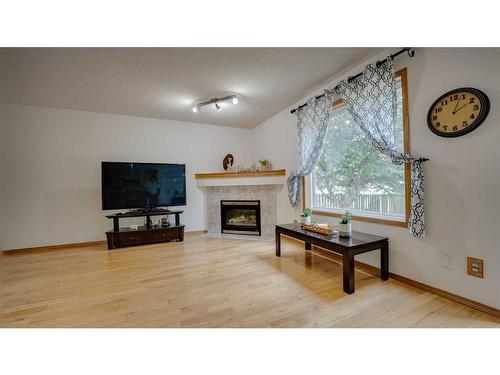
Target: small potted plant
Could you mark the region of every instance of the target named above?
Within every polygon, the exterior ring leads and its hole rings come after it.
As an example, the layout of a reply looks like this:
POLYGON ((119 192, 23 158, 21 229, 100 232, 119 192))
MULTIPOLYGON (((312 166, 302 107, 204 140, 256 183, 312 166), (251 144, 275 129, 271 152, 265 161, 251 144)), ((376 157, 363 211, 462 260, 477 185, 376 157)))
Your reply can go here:
POLYGON ((260 166, 260 170, 263 171, 268 171, 272 169, 272 167, 271 162, 267 159, 260 159, 262 160, 258 160, 260 166))
POLYGON ((350 238, 352 233, 351 223, 352 217, 350 211, 346 211, 341 217, 339 224, 339 237, 350 238))
POLYGON ((310 208, 306 208, 301 215, 301 223, 305 223, 310 224, 311 220, 311 210, 310 208))

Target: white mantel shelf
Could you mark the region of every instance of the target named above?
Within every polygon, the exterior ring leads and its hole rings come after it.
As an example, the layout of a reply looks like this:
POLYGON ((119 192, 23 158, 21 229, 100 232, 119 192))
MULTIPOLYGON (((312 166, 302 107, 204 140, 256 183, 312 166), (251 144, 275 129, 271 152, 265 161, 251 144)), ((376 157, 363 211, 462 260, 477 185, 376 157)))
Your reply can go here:
POLYGON ((197 180, 197 187, 223 186, 234 186, 257 185, 281 185, 285 184, 286 174, 286 170, 282 169, 278 170, 265 171, 251 172, 234 172, 198 173, 194 175, 197 180))

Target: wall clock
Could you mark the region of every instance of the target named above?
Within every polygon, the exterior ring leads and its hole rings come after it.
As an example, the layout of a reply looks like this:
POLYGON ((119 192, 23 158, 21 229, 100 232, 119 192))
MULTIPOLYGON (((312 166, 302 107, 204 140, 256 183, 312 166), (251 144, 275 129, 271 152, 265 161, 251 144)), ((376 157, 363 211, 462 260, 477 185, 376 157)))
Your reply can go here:
POLYGON ((490 105, 488 97, 480 90, 466 87, 452 90, 442 95, 433 103, 428 112, 427 119, 428 126, 432 132, 443 137, 454 137, 461 136, 470 132, 478 127, 485 119, 489 113, 490 105))

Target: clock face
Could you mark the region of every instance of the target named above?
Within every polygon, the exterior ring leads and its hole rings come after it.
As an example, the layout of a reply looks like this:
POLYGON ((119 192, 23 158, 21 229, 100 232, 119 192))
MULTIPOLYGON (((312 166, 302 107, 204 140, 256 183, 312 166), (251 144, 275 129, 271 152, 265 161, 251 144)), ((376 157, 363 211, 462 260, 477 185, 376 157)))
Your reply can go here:
POLYGON ((489 102, 488 98, 482 91, 471 88, 461 88, 447 92, 436 100, 429 110, 427 120, 430 130, 436 134, 445 137, 454 137, 463 135, 477 128, 485 119, 489 111, 489 102))

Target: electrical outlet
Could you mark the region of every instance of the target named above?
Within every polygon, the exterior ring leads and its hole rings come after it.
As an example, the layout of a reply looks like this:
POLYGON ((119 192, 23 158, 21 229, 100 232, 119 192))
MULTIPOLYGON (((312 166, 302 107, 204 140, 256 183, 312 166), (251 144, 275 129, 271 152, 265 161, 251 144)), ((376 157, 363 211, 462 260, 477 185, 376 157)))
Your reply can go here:
POLYGON ((473 276, 481 278, 483 278, 483 261, 484 260, 475 258, 469 257, 467 257, 467 274, 473 276))

